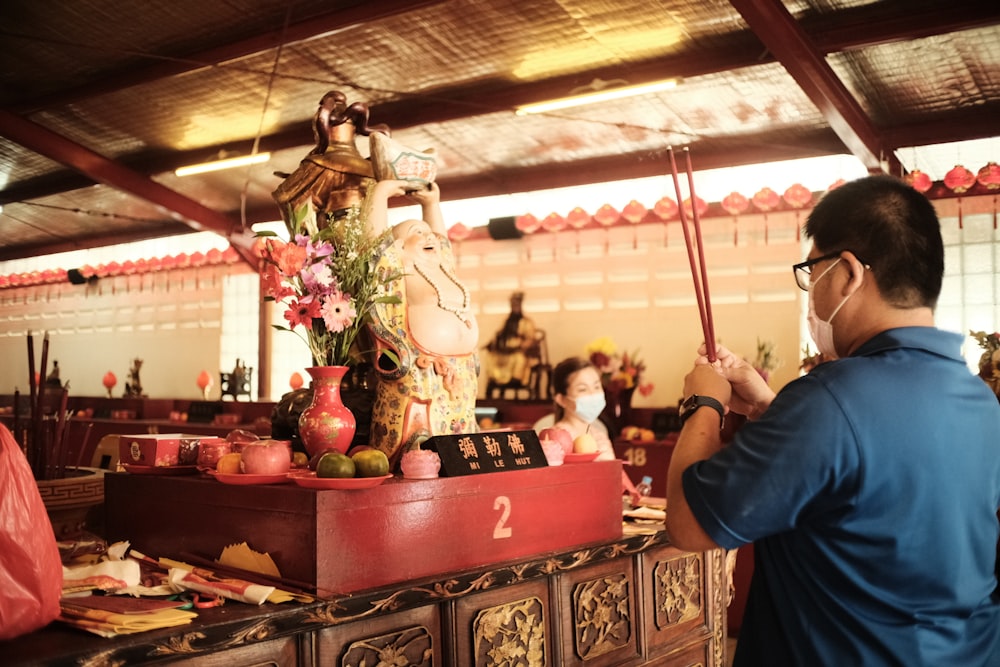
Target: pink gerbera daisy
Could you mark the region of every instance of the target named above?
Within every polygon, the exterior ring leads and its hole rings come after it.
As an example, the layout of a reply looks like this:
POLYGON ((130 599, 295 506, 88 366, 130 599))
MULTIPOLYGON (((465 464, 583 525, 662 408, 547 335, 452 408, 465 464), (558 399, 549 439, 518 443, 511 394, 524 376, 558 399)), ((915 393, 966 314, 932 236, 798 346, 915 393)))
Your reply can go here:
POLYGON ((350 300, 350 296, 339 292, 334 292, 323 304, 321 308, 321 313, 328 331, 335 332, 340 332, 350 326, 357 314, 350 300))

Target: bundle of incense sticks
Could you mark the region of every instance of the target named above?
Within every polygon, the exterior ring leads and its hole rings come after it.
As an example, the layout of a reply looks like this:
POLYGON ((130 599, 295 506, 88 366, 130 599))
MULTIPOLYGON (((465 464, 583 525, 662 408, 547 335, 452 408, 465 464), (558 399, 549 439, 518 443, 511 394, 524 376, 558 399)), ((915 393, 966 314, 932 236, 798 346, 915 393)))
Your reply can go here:
MULTIPOLYGON (((29 380, 29 423, 22 433, 18 433, 21 428, 19 422, 15 423, 15 438, 19 437, 34 475, 36 479, 51 479, 64 477, 65 472, 69 432, 67 426, 68 383, 60 388, 59 402, 53 418, 46 418, 44 401, 44 380, 47 376, 47 369, 49 349, 49 333, 45 332, 43 338, 40 365, 36 374, 34 343, 34 335, 29 330, 27 337, 29 380)), ((15 396, 15 417, 19 404, 19 395, 15 396)))
POLYGON ((679 206, 679 211, 694 287, 708 359, 713 363, 717 358, 716 343, 702 239, 700 219, 694 185, 693 173, 689 148, 684 148, 694 231, 694 240, 689 230, 686 212, 683 202, 674 150, 671 145, 668 150, 673 182, 679 206), (699 258, 696 264, 695 252, 699 258))

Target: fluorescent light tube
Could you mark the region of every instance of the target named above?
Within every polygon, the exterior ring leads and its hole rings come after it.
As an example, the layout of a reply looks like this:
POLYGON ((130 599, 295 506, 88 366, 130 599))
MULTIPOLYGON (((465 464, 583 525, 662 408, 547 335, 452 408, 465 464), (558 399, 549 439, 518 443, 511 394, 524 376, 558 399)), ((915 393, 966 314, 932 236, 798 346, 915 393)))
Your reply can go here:
POLYGON ((619 87, 571 96, 544 102, 524 105, 517 108, 516 113, 520 115, 537 114, 562 109, 657 92, 673 89, 677 86, 677 79, 669 79, 649 83, 619 87))
POLYGON ((181 167, 175 170, 175 175, 179 177, 244 166, 265 162, 269 160, 270 156, 269 152, 250 155, 181 167))

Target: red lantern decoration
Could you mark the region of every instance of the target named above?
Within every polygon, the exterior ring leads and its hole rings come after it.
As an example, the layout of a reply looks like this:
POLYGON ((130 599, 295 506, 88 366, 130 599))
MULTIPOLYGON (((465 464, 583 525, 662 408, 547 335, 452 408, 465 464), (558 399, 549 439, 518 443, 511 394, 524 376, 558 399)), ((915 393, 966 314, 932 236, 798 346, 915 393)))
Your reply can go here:
POLYGON ((969 170, 961 165, 957 165, 947 173, 944 178, 944 185, 957 194, 961 194, 965 192, 975 184, 976 180, 976 176, 969 170))
POLYGON ((645 218, 647 211, 644 205, 633 199, 623 208, 622 217, 624 218, 632 224, 636 224, 640 222, 645 218))
POLYGON ((112 391, 117 382, 117 379, 114 373, 109 371, 102 377, 102 384, 106 389, 108 393, 108 397, 111 398, 112 396, 112 391))
POLYGON ((449 239, 453 242, 460 242, 468 238, 471 233, 470 229, 462 223, 458 222, 451 226, 448 230, 447 234, 449 239))
POLYGON ((565 218, 569 226, 577 230, 581 229, 591 222, 591 218, 590 214, 580 207, 574 207, 565 218))
POLYGON ((812 202, 812 194, 810 190, 801 184, 796 183, 789 187, 785 192, 782 197, 787 204, 796 209, 804 207, 812 202))
POLYGON ((199 267, 205 264, 205 255, 198 250, 190 255, 190 264, 195 267, 199 267))
POLYGON ((977 177, 977 181, 988 190, 996 190, 1000 189, 1000 166, 996 162, 990 161, 978 171, 977 177))
POLYGON ((237 250, 230 245, 223 253, 223 259, 226 263, 231 264, 238 262, 240 260, 240 256, 237 250))
POLYGON ((516 218, 515 227, 524 234, 532 234, 540 228, 540 223, 534 215, 530 214, 525 214, 516 218))
POLYGON ((543 219, 541 225, 546 231, 553 232, 558 232, 565 228, 566 222, 564 218, 556 213, 551 213, 543 219))
POLYGON ((221 263, 223 259, 222 251, 216 248, 213 248, 206 253, 206 259, 207 263, 215 265, 221 263))
POLYGON ((932 186, 932 181, 928 174, 916 169, 904 176, 904 181, 917 191, 921 193, 927 192, 932 186))
POLYGON ((190 266, 190 260, 189 256, 185 253, 180 253, 174 256, 175 266, 179 268, 185 268, 190 266))
POLYGON ((780 202, 780 198, 778 194, 768 187, 764 187, 753 196, 752 201, 755 207, 763 212, 767 212, 772 210, 778 206, 780 202))
MULTIPOLYGON (((696 196, 694 201, 697 208, 697 213, 699 217, 705 214, 708 209, 708 204, 702 199, 696 196)), ((693 216, 694 213, 691 199, 689 198, 683 201, 684 212, 689 216, 693 216)))
POLYGON ((654 214, 658 216, 663 222, 674 218, 678 215, 679 208, 676 202, 669 197, 665 196, 656 202, 653 209, 654 214))
POLYGON ((303 378, 299 372, 293 372, 290 377, 289 385, 293 391, 300 389, 304 383, 303 378))
POLYGON ((777 193, 768 187, 765 187, 760 190, 752 197, 752 201, 755 207, 764 213, 764 241, 767 245, 769 238, 769 233, 767 213, 777 207, 780 202, 780 198, 777 193))
POLYGON ((621 216, 617 210, 608 204, 604 204, 596 211, 593 217, 601 226, 609 227, 615 224, 621 216))
POLYGON ((207 401, 208 395, 208 391, 212 384, 212 377, 206 370, 202 370, 197 377, 196 382, 197 386, 202 390, 203 396, 207 401))
POLYGON ((734 191, 721 200, 721 207, 728 213, 734 216, 738 216, 748 210, 750 202, 747 198, 738 192, 734 191))

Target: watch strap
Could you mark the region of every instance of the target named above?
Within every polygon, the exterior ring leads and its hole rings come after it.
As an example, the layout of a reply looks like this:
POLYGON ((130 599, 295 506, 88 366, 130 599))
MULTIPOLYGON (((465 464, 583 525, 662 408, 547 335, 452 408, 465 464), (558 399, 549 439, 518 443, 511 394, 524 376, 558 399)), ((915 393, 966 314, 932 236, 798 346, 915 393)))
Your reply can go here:
POLYGON ((720 430, 724 424, 725 409, 722 403, 713 397, 694 394, 683 401, 679 409, 679 418, 681 426, 700 408, 705 407, 709 407, 718 412, 720 420, 720 430))

